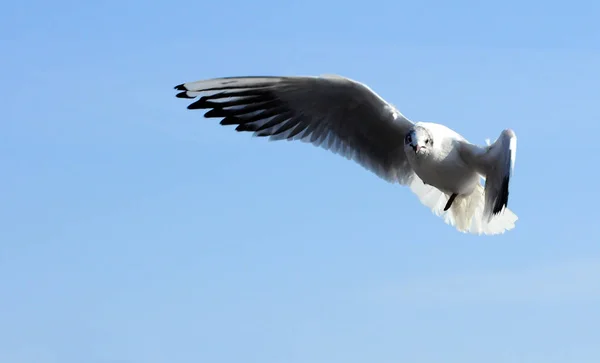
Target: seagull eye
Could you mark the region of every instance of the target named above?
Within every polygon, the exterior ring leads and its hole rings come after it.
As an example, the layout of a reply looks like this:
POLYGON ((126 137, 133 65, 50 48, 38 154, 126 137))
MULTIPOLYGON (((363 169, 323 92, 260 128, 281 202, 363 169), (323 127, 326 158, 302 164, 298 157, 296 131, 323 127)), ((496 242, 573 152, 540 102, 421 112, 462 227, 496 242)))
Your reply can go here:
POLYGON ((428 144, 430 143, 430 139, 426 139, 425 143, 428 144))

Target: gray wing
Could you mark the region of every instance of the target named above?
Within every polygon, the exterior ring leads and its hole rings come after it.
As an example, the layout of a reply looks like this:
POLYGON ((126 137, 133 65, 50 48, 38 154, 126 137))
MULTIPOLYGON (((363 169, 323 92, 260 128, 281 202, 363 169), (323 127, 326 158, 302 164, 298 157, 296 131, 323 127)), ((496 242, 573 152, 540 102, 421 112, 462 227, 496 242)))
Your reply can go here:
POLYGON ((261 77, 247 76, 218 78, 180 84, 174 88, 183 92, 176 94, 180 98, 200 98, 189 105, 187 109, 208 109, 204 116, 208 118, 221 118, 221 125, 237 125, 236 130, 249 132, 276 140, 300 140, 332 151, 356 162, 388 181, 408 184, 414 176, 403 150, 403 138, 413 124, 398 111, 365 85, 347 78, 336 76, 309 77, 305 76, 282 77, 270 76, 261 77))
POLYGON ((495 216, 507 209, 509 192, 509 185, 511 176, 514 170, 514 165, 516 157, 517 138, 513 130, 507 129, 502 131, 498 139, 493 143, 485 147, 480 147, 465 141, 458 144, 458 150, 463 160, 485 178, 485 205, 484 214, 489 221, 495 216))

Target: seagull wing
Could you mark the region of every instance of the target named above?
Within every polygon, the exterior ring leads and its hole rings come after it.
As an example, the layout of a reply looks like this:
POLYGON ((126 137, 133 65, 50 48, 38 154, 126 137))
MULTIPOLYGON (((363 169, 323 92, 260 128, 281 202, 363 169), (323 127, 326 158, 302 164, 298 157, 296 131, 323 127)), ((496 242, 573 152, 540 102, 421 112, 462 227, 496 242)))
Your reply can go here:
POLYGON ((249 132, 276 140, 300 140, 324 148, 353 160, 387 181, 408 185, 415 176, 406 158, 403 148, 404 136, 414 124, 364 84, 340 76, 328 75, 319 77, 299 76, 282 77, 270 76, 223 77, 180 84, 174 88, 180 91, 176 96, 180 98, 200 98, 189 105, 187 109, 208 109, 204 116, 208 118, 221 118, 221 125, 237 125, 236 130, 249 132))
POLYGON ((461 157, 464 161, 485 178, 485 204, 483 210, 483 215, 489 222, 497 216, 507 212, 510 179, 513 173, 516 156, 517 139, 514 131, 508 129, 503 131, 495 142, 485 147, 481 147, 464 141, 458 143, 458 150, 461 157))

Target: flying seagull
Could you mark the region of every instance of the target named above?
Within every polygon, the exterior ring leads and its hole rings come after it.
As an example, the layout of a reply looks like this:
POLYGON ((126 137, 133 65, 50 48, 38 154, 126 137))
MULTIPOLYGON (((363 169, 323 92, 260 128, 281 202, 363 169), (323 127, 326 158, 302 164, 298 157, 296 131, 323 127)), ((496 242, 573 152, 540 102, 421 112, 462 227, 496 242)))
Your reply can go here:
POLYGON ((220 125, 237 125, 235 130, 248 132, 274 140, 300 140, 326 149, 353 160, 386 181, 407 186, 417 195, 420 201, 448 224, 465 233, 478 234, 500 234, 514 228, 517 216, 507 208, 510 178, 513 172, 516 154, 516 135, 512 129, 504 129, 496 141, 483 146, 472 144, 456 132, 441 124, 426 122, 413 122, 363 83, 337 75, 316 76, 251 76, 214 78, 180 84, 174 88, 179 91, 175 97, 191 99, 201 97, 188 105, 187 109, 206 109, 205 118, 221 118, 220 125))

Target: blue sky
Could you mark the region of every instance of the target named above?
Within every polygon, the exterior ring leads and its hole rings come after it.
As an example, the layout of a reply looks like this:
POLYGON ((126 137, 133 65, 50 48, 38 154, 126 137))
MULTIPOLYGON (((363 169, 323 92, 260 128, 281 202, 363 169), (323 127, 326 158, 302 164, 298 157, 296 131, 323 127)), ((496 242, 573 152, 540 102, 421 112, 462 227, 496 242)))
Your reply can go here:
POLYGON ((5 3, 0 14, 1 76, 0 153, 0 241, 0 361, 18 363, 149 363, 174 362, 247 363, 528 362, 599 362, 600 355, 600 230, 597 192, 600 119, 598 100, 600 77, 600 3, 591 1, 486 3, 459 1, 392 2, 298 1, 95 2, 34 1, 5 3), (241 134, 186 109, 187 102, 175 98, 174 84, 206 78, 237 75, 324 74, 337 73, 365 82, 411 119, 445 123, 476 143, 496 138, 504 127, 515 129, 519 142, 509 205, 520 217, 516 229, 497 238, 459 234, 426 209, 407 188, 386 183, 349 160, 303 143, 271 142, 241 134))

